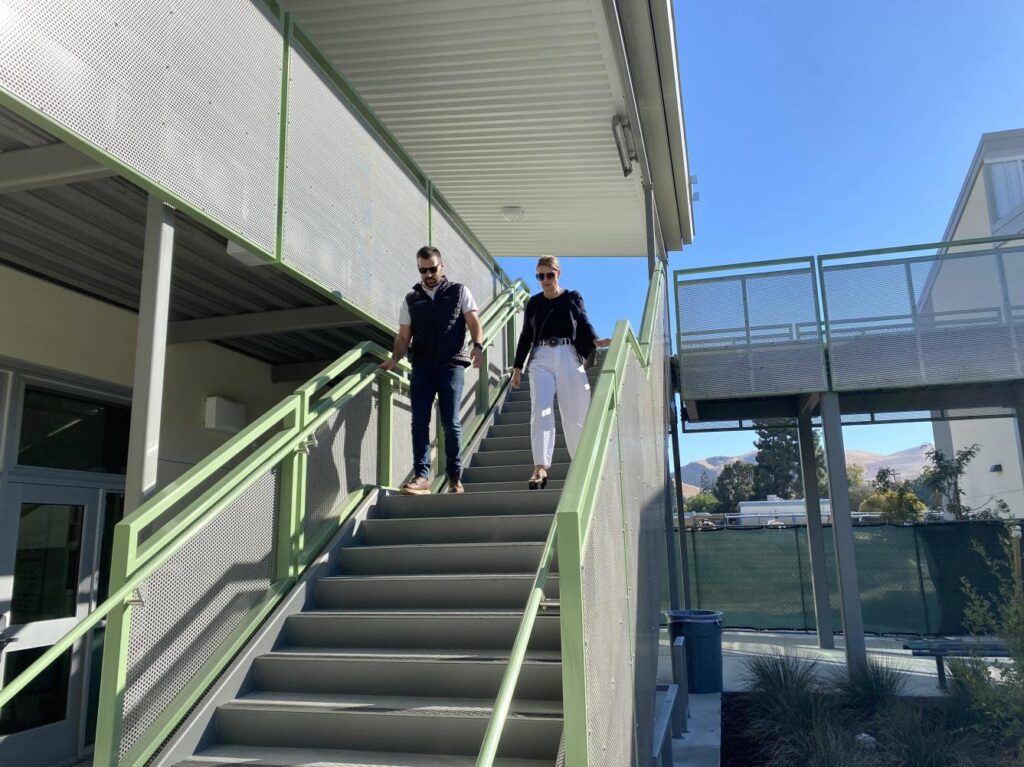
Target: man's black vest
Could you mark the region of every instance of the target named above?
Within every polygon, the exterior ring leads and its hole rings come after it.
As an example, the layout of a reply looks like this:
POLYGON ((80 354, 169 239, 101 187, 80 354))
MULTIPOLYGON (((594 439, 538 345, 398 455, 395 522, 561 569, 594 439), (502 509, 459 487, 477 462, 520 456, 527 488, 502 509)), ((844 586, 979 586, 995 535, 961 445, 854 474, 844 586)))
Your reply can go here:
POLYGON ((471 364, 466 342, 466 323, 461 308, 464 285, 443 279, 439 284, 432 300, 419 283, 405 298, 410 315, 412 339, 410 357, 412 364, 425 364, 451 362, 465 366, 471 364))

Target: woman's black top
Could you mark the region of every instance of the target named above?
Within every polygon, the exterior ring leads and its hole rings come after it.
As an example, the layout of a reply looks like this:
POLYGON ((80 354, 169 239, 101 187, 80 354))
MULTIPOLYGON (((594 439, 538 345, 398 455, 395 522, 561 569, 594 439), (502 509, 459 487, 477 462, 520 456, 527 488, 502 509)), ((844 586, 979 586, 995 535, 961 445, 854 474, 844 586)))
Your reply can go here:
POLYGON ((514 367, 522 369, 531 348, 548 338, 570 338, 581 359, 586 359, 596 347, 597 334, 587 316, 582 297, 578 292, 566 290, 554 299, 547 299, 542 292, 531 297, 526 306, 523 326, 517 346, 514 367))

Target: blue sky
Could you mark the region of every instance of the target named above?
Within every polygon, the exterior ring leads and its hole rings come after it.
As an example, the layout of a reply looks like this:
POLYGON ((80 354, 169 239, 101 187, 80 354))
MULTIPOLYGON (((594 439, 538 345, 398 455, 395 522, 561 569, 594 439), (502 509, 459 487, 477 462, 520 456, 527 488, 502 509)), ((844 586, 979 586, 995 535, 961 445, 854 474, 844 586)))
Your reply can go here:
MULTIPOLYGON (((1020 57, 1024 34, 1024 4, 1019 0, 899 0, 835 3, 807 0, 678 0, 675 8, 690 171, 699 177, 695 244, 670 255, 672 269, 917 243, 941 239, 981 133, 1024 127, 1024 66, 1020 57)), ((638 326, 646 283, 646 263, 636 259, 575 259, 564 263, 564 284, 582 291, 598 330, 609 334, 616 318, 625 317, 638 326)), ((845 429, 846 447, 886 453, 931 440, 931 428, 925 424, 845 429)), ((684 459, 749 451, 752 434, 689 435, 683 439, 684 459)), ((534 261, 502 258, 504 268, 533 282, 534 261)))

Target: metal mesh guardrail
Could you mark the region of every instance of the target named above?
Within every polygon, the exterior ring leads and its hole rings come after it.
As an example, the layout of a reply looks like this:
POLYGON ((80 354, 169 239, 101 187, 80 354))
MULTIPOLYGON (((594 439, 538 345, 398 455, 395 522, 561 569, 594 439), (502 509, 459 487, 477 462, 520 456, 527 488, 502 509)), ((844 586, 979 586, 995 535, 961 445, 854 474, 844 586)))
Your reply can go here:
MULTIPOLYGON (((654 312, 652 329, 643 335, 649 351, 646 361, 629 351, 626 356, 606 457, 600 469, 594 511, 581 551, 582 604, 586 698, 587 749, 590 765, 640 765, 652 749, 661 589, 666 570, 665 504, 671 502, 667 490, 664 445, 667 438, 666 357, 667 301, 664 296, 646 309, 654 312)), ((612 375, 607 359, 601 376, 612 375)), ((656 290, 665 291, 660 278, 656 290)))
POLYGON ((678 343, 683 393, 690 398, 722 398, 819 391, 827 387, 813 260, 782 261, 780 268, 756 272, 748 270, 715 277, 700 276, 701 270, 676 273, 675 289, 678 318, 678 343))
MULTIPOLYGON (((675 277, 681 384, 685 399, 721 399, 793 394, 831 390, 846 391, 1005 381, 1024 376, 1024 238, 1018 235, 867 251, 677 271, 675 277)), ((728 428, 720 424, 693 425, 688 430, 728 428)))
POLYGON ((835 390, 932 385, 1005 380, 1024 376, 1024 247, 1020 246, 954 252, 870 262, 828 257, 819 260, 832 380, 835 390))
MULTIPOLYGON (((966 633, 962 623, 965 604, 961 577, 984 594, 994 595, 998 585, 974 547, 977 541, 992 557, 1002 557, 999 539, 1005 530, 1001 523, 973 522, 900 526, 867 526, 854 528, 854 542, 865 629, 876 634, 958 635, 966 633)), ((698 608, 722 610, 726 627, 768 630, 815 630, 814 607, 806 529, 800 526, 786 529, 730 529, 686 532, 691 579, 698 608)), ((833 539, 827 526, 824 541, 834 627, 841 627, 833 539)))
POLYGON ((451 278, 468 284, 483 307, 509 280, 393 136, 278 3, 224 0, 214 3, 97 0, 88 4, 5 2, 0 35, 0 103, 117 170, 122 175, 284 269, 295 272, 389 327, 397 326, 398 309, 393 283, 379 276, 409 274, 416 249, 432 240, 445 254, 451 278))

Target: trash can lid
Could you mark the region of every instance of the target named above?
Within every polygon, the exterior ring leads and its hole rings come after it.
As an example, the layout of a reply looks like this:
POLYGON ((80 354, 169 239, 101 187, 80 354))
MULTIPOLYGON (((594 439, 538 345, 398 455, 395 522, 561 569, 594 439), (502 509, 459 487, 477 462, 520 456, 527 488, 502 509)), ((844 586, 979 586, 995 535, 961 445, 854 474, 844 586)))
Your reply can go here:
POLYGON ((677 621, 684 622, 713 622, 720 621, 723 615, 722 611, 695 609, 688 610, 668 610, 667 614, 671 622, 677 621))

